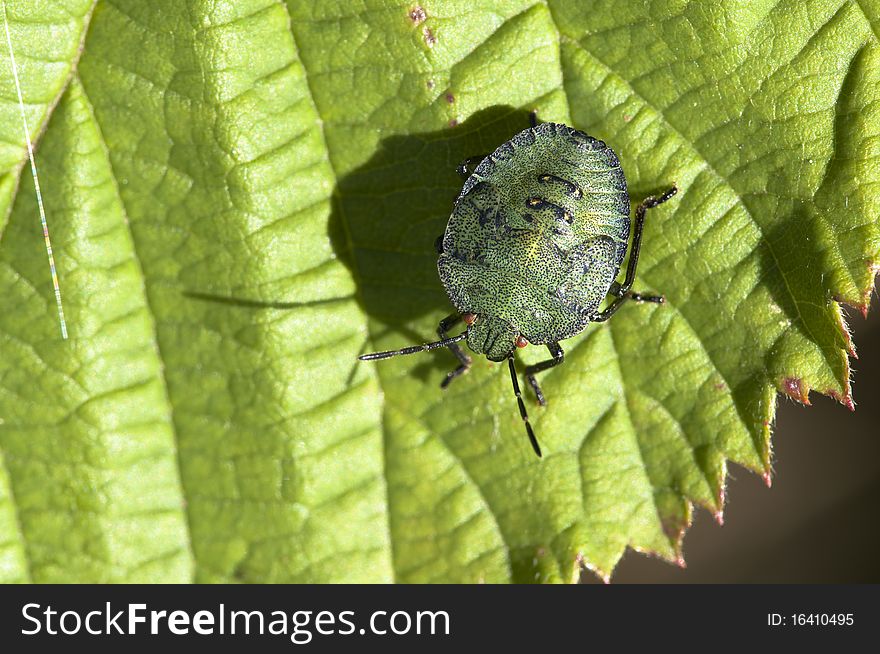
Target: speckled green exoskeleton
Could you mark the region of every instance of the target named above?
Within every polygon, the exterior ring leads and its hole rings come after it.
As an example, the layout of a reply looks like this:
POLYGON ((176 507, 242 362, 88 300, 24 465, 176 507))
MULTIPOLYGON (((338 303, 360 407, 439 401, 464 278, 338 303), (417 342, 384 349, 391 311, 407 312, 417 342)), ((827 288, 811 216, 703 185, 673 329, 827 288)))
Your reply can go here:
POLYGON ((552 358, 526 368, 526 377, 541 406, 547 404, 535 375, 563 362, 564 354, 559 342, 583 331, 590 323, 607 321, 627 300, 662 303, 663 296, 644 295, 631 291, 636 271, 646 211, 670 199, 678 191, 674 185, 662 195, 648 197, 636 208, 634 233, 624 282, 615 281, 625 257, 630 229, 630 203, 624 174, 616 154, 603 142, 563 124, 549 123, 537 124, 533 113, 531 126, 497 148, 492 154, 469 158, 459 166, 459 172, 466 180, 455 204, 444 235, 437 240, 439 274, 456 312, 439 322, 439 341, 392 351, 362 355, 361 360, 372 360, 448 347, 460 364, 443 379, 442 388, 469 369, 471 360, 458 343, 466 339, 470 349, 496 363, 507 359, 513 387, 530 442, 538 456, 542 456, 522 398, 514 365, 514 351, 529 344, 546 345, 552 358), (466 324, 465 332, 449 338, 448 331, 461 320, 466 324), (598 307, 609 296, 614 298, 602 312, 598 307))

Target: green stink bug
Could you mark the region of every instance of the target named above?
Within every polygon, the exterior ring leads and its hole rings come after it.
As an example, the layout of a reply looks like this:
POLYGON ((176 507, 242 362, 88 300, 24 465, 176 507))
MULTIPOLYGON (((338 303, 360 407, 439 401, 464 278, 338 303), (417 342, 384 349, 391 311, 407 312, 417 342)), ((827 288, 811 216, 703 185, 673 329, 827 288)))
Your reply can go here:
POLYGON ((603 142, 561 123, 537 123, 533 112, 530 126, 497 148, 492 154, 469 158, 457 168, 465 182, 455 204, 444 234, 437 241, 439 276, 456 311, 441 321, 437 330, 441 340, 398 350, 361 355, 360 360, 374 360, 448 347, 460 364, 443 379, 442 388, 469 369, 471 360, 458 343, 466 339, 470 349, 494 362, 508 361, 513 388, 532 448, 539 457, 542 453, 523 402, 514 365, 514 351, 529 344, 545 344, 553 358, 527 367, 525 375, 541 406, 547 403, 534 374, 562 363, 565 354, 558 342, 582 332, 590 323, 607 321, 625 301, 664 303, 664 297, 632 292, 646 212, 671 198, 678 192, 674 185, 662 195, 647 197, 637 208, 630 256, 623 284, 615 281, 626 253, 630 227, 630 203, 624 174, 616 154, 603 142), (450 338, 447 332, 461 320, 467 330, 450 338), (615 298, 604 311, 597 308, 608 295, 615 298))

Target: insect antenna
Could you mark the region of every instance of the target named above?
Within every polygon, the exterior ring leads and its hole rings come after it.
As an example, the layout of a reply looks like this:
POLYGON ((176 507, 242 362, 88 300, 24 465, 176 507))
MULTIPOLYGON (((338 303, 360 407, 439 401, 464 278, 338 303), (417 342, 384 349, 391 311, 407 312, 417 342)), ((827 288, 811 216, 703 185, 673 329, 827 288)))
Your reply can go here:
POLYGON ((373 353, 359 356, 358 359, 364 361, 385 359, 396 356, 428 351, 439 348, 448 346, 454 343, 464 340, 467 336, 467 332, 464 332, 456 336, 429 343, 409 347, 398 350, 373 353))
POLYGON ((542 457, 542 453, 539 444, 531 426, 525 405, 521 393, 515 369, 514 360, 512 356, 508 358, 512 383, 514 392, 517 399, 520 413, 525 425, 528 437, 534 450, 538 457, 542 457))

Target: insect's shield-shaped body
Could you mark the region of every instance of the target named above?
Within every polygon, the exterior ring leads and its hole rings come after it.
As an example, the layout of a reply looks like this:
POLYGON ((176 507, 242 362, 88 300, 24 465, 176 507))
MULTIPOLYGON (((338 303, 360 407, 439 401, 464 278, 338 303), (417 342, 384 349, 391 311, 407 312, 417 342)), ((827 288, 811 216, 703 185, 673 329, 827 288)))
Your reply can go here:
POLYGON ((584 329, 607 294, 625 255, 630 226, 629 201, 624 175, 615 153, 602 142, 562 124, 545 123, 522 131, 485 158, 466 181, 456 202, 444 235, 438 265, 440 277, 451 300, 460 312, 478 316, 468 335, 469 348, 498 362, 511 355, 518 335, 535 344, 545 344, 571 337, 584 329))
MULTIPOLYGON (((486 156, 467 178, 453 208, 445 233, 437 242, 439 276, 457 312, 442 320, 438 328, 439 341, 361 356, 361 360, 375 360, 448 347, 460 363, 441 383, 442 389, 470 368, 471 360, 458 343, 466 339, 471 350, 495 362, 507 359, 513 389, 531 445, 539 457, 542 452, 529 420, 514 364, 513 351, 530 343, 546 345, 552 358, 526 367, 526 378, 539 404, 547 404, 535 375, 563 363, 564 351, 558 342, 582 332, 589 323, 608 320, 626 300, 663 303, 663 297, 632 292, 646 211, 676 195, 675 185, 661 196, 647 198, 638 206, 629 262, 623 284, 615 280, 625 257, 630 231, 630 206, 624 174, 616 154, 604 143, 568 126, 552 123, 533 124, 486 156), (450 337, 448 331, 462 320, 468 327, 463 333, 450 337), (598 307, 609 295, 615 299, 603 310, 598 307)), ((459 167, 464 173, 473 157, 459 167)))

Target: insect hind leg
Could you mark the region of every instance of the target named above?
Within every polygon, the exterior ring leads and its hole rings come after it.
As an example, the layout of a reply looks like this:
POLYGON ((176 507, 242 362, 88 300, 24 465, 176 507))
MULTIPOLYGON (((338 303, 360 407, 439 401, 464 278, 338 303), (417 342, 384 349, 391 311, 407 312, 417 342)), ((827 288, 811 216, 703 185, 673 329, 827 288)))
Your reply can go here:
MULTIPOLYGON (((448 346, 460 363, 458 367, 448 373, 439 386, 444 390, 456 378, 468 371, 472 363, 471 359, 456 342, 448 346)), ((447 339, 448 330, 462 320, 462 316, 458 313, 454 313, 440 321, 437 332, 441 339, 447 339)))
POLYGON ((641 202, 636 209, 636 217, 630 256, 625 279, 622 285, 615 282, 610 293, 617 297, 604 311, 596 313, 589 319, 593 322, 603 322, 607 320, 628 300, 643 302, 661 303, 665 302, 664 296, 646 295, 631 291, 634 282, 640 251, 641 240, 644 227, 645 216, 648 209, 654 208, 672 198, 678 191, 678 187, 674 185, 660 196, 650 196, 641 202))
POLYGON ((647 295, 635 292, 636 291, 630 291, 627 295, 628 299, 639 303, 646 302, 660 304, 665 303, 665 296, 661 295, 647 295))
POLYGON ((629 291, 628 293, 623 292, 622 287, 619 283, 614 282, 608 292, 608 294, 620 298, 625 298, 639 303, 646 302, 661 304, 665 303, 665 296, 661 295, 649 295, 633 291, 629 291))

